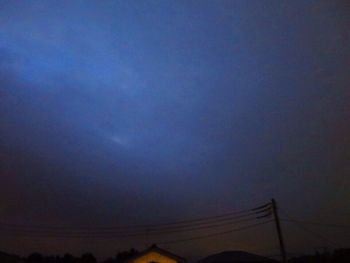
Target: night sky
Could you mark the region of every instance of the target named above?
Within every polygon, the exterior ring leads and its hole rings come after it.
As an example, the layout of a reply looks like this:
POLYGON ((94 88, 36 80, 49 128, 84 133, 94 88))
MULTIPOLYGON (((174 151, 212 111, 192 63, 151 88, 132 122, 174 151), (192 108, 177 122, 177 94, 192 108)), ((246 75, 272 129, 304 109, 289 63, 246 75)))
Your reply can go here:
MULTIPOLYGON (((290 217, 324 223, 344 224, 350 220, 350 1, 67 1, 13 1, 1 0, 0 8, 0 223, 57 226, 114 226, 165 222, 214 215, 252 207, 268 202, 273 196, 290 217)), ((5 235, 0 233, 0 250, 25 255, 37 250, 45 254, 70 252, 77 255, 89 250, 103 259, 131 246, 142 250, 148 243, 159 242, 162 238, 142 237, 130 239, 67 239, 26 237, 5 235)), ((210 253, 240 249, 267 255, 278 253, 278 245, 273 224, 256 230, 192 242, 162 246, 184 257, 197 259, 210 253)), ((287 250, 297 253, 331 245, 304 232, 291 224, 283 222, 287 250)), ((350 233, 340 229, 308 226, 343 247, 350 246, 350 233)))

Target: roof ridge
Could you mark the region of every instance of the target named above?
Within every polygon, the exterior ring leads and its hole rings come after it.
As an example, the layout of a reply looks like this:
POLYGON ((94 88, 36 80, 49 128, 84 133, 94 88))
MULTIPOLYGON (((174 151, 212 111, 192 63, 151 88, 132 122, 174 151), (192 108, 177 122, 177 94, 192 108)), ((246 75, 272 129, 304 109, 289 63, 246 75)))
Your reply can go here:
POLYGON ((166 256, 174 259, 179 262, 183 263, 186 262, 186 259, 175 254, 171 252, 157 246, 156 244, 152 244, 150 247, 139 253, 133 257, 127 260, 126 261, 126 262, 130 262, 139 257, 141 257, 146 254, 153 251, 157 252, 166 256))

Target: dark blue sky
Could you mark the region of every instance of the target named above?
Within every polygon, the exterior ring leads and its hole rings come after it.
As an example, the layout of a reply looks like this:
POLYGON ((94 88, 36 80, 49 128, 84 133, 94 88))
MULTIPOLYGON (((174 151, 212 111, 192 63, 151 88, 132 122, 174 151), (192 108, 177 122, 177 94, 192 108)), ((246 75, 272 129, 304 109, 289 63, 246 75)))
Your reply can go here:
MULTIPOLYGON (((0 6, 0 177, 1 221, 25 224, 72 225, 110 225, 158 222, 223 213, 263 203, 273 197, 291 214, 298 218, 330 221, 340 223, 347 220, 340 215, 350 212, 349 176, 350 64, 350 7, 347 1, 3 1, 0 6)), ((112 255, 116 249, 131 246, 143 247, 145 240, 122 241, 50 240, 0 237, 0 249, 25 254, 35 250, 52 253, 92 251, 99 255, 112 255)), ((225 242, 202 241, 168 248, 193 257, 226 249, 267 250, 277 244, 273 236, 265 242, 251 237, 225 237, 225 242)), ((302 251, 326 244, 314 239, 306 240, 302 234, 286 224, 287 242, 291 251, 302 251)), ((339 232, 325 233, 346 247, 350 245, 349 236, 339 232)))

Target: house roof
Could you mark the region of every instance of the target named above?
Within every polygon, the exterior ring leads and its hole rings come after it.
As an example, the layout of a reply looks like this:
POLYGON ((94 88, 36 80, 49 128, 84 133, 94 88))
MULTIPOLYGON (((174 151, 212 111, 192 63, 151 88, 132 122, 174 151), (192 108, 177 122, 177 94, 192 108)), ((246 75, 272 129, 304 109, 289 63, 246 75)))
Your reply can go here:
POLYGON ((151 252, 156 252, 165 256, 173 259, 177 261, 178 262, 185 263, 186 261, 186 259, 161 248, 160 248, 155 244, 154 244, 147 249, 141 252, 127 260, 126 263, 131 262, 135 259, 143 256, 151 252))

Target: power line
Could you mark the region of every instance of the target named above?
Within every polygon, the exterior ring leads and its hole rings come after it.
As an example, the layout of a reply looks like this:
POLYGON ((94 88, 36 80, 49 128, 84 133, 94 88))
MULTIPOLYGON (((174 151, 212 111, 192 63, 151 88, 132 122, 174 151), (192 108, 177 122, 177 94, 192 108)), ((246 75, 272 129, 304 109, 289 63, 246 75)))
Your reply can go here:
MULTIPOLYGON (((121 234, 117 235, 112 233, 108 234, 98 234, 92 235, 89 233, 81 234, 83 233, 56 233, 52 234, 48 233, 32 232, 25 232, 21 231, 23 232, 3 232, 1 233, 6 234, 18 236, 32 237, 53 238, 122 238, 133 237, 142 236, 146 234, 145 232, 141 233, 121 234)), ((167 233, 176 232, 174 233, 189 232, 195 230, 199 230, 197 229, 190 229, 186 231, 165 231, 158 233, 151 233, 154 235, 167 233)), ((221 226, 227 226, 227 224, 223 225, 221 226)), ((246 226, 242 227, 246 229, 246 226)), ((248 220, 245 220, 246 223, 248 220)), ((221 233, 220 231, 219 234, 221 233)))
POLYGON ((173 229, 175 228, 165 229, 160 229, 146 230, 148 229, 143 230, 123 232, 116 232, 114 231, 108 232, 102 231, 104 232, 79 232, 69 231, 71 232, 63 231, 45 231, 41 230, 11 229, 4 229, 3 233, 12 233, 20 235, 23 234, 38 234, 56 236, 60 236, 64 235, 69 236, 73 236, 75 235, 88 237, 93 236, 114 236, 123 237, 140 236, 148 234, 156 235, 163 234, 171 233, 190 232, 206 229, 220 228, 235 224, 239 224, 247 222, 256 221, 256 218, 247 218, 245 219, 232 221, 224 223, 218 224, 213 224, 202 226, 198 226, 183 228, 173 229))
POLYGON ((318 239, 320 239, 330 244, 334 247, 340 247, 338 244, 326 237, 319 233, 312 230, 311 230, 303 225, 303 223, 298 221, 291 218, 283 211, 281 212, 286 216, 288 221, 286 222, 290 222, 293 223, 297 226, 304 231, 309 233, 311 234, 318 239))
POLYGON ((75 226, 55 226, 33 225, 21 225, 1 222, 0 226, 15 228, 32 229, 60 230, 68 230, 70 229, 79 230, 79 229, 88 231, 96 229, 97 230, 113 230, 136 229, 140 228, 143 229, 148 229, 165 227, 176 226, 180 226, 196 224, 202 224, 229 220, 250 215, 258 214, 266 211, 265 204, 264 207, 256 207, 252 209, 248 209, 219 215, 188 220, 175 221, 171 222, 154 224, 133 225, 129 225, 110 227, 91 227, 83 226, 85 227, 75 226))
POLYGON ((342 225, 336 224, 322 223, 318 222, 304 221, 298 220, 286 219, 282 219, 282 221, 289 222, 300 223, 310 225, 320 226, 329 227, 339 228, 346 229, 350 229, 350 225, 342 225))
POLYGON ((264 222, 253 224, 239 228, 233 229, 226 231, 220 232, 204 235, 194 237, 183 239, 171 240, 169 241, 159 242, 159 244, 163 244, 163 245, 191 241, 196 240, 209 238, 213 237, 227 234, 244 230, 252 228, 269 223, 273 221, 274 220, 269 220, 264 222))
POLYGON ((190 223, 186 224, 172 225, 166 226, 162 225, 158 226, 146 227, 141 228, 139 227, 132 228, 128 227, 108 228, 110 229, 104 228, 99 230, 99 228, 82 229, 78 228, 79 229, 57 228, 40 228, 28 226, 8 224, 0 224, 0 227, 11 229, 21 229, 33 231, 54 232, 100 232, 98 233, 105 232, 123 232, 139 230, 141 231, 144 230, 151 231, 167 229, 180 229, 184 228, 184 229, 195 226, 203 226, 234 221, 234 220, 247 218, 256 215, 254 213, 247 214, 236 216, 207 221, 207 222, 190 223))
POLYGON ((155 235, 170 233, 175 233, 190 232, 205 229, 220 228, 235 224, 240 224, 253 221, 259 218, 266 217, 270 215, 268 204, 262 206, 247 210, 222 215, 190 220, 185 220, 161 224, 137 225, 133 230, 130 226, 113 228, 88 228, 90 229, 80 228, 73 230, 70 228, 63 228, 57 227, 51 228, 34 226, 9 224, 4 223, 0 224, 0 229, 3 234, 21 236, 52 237, 83 238, 106 238, 129 237, 142 236, 150 234, 155 235), (152 228, 140 228, 140 226, 152 226, 152 228), (108 232, 107 229, 111 229, 108 232))

